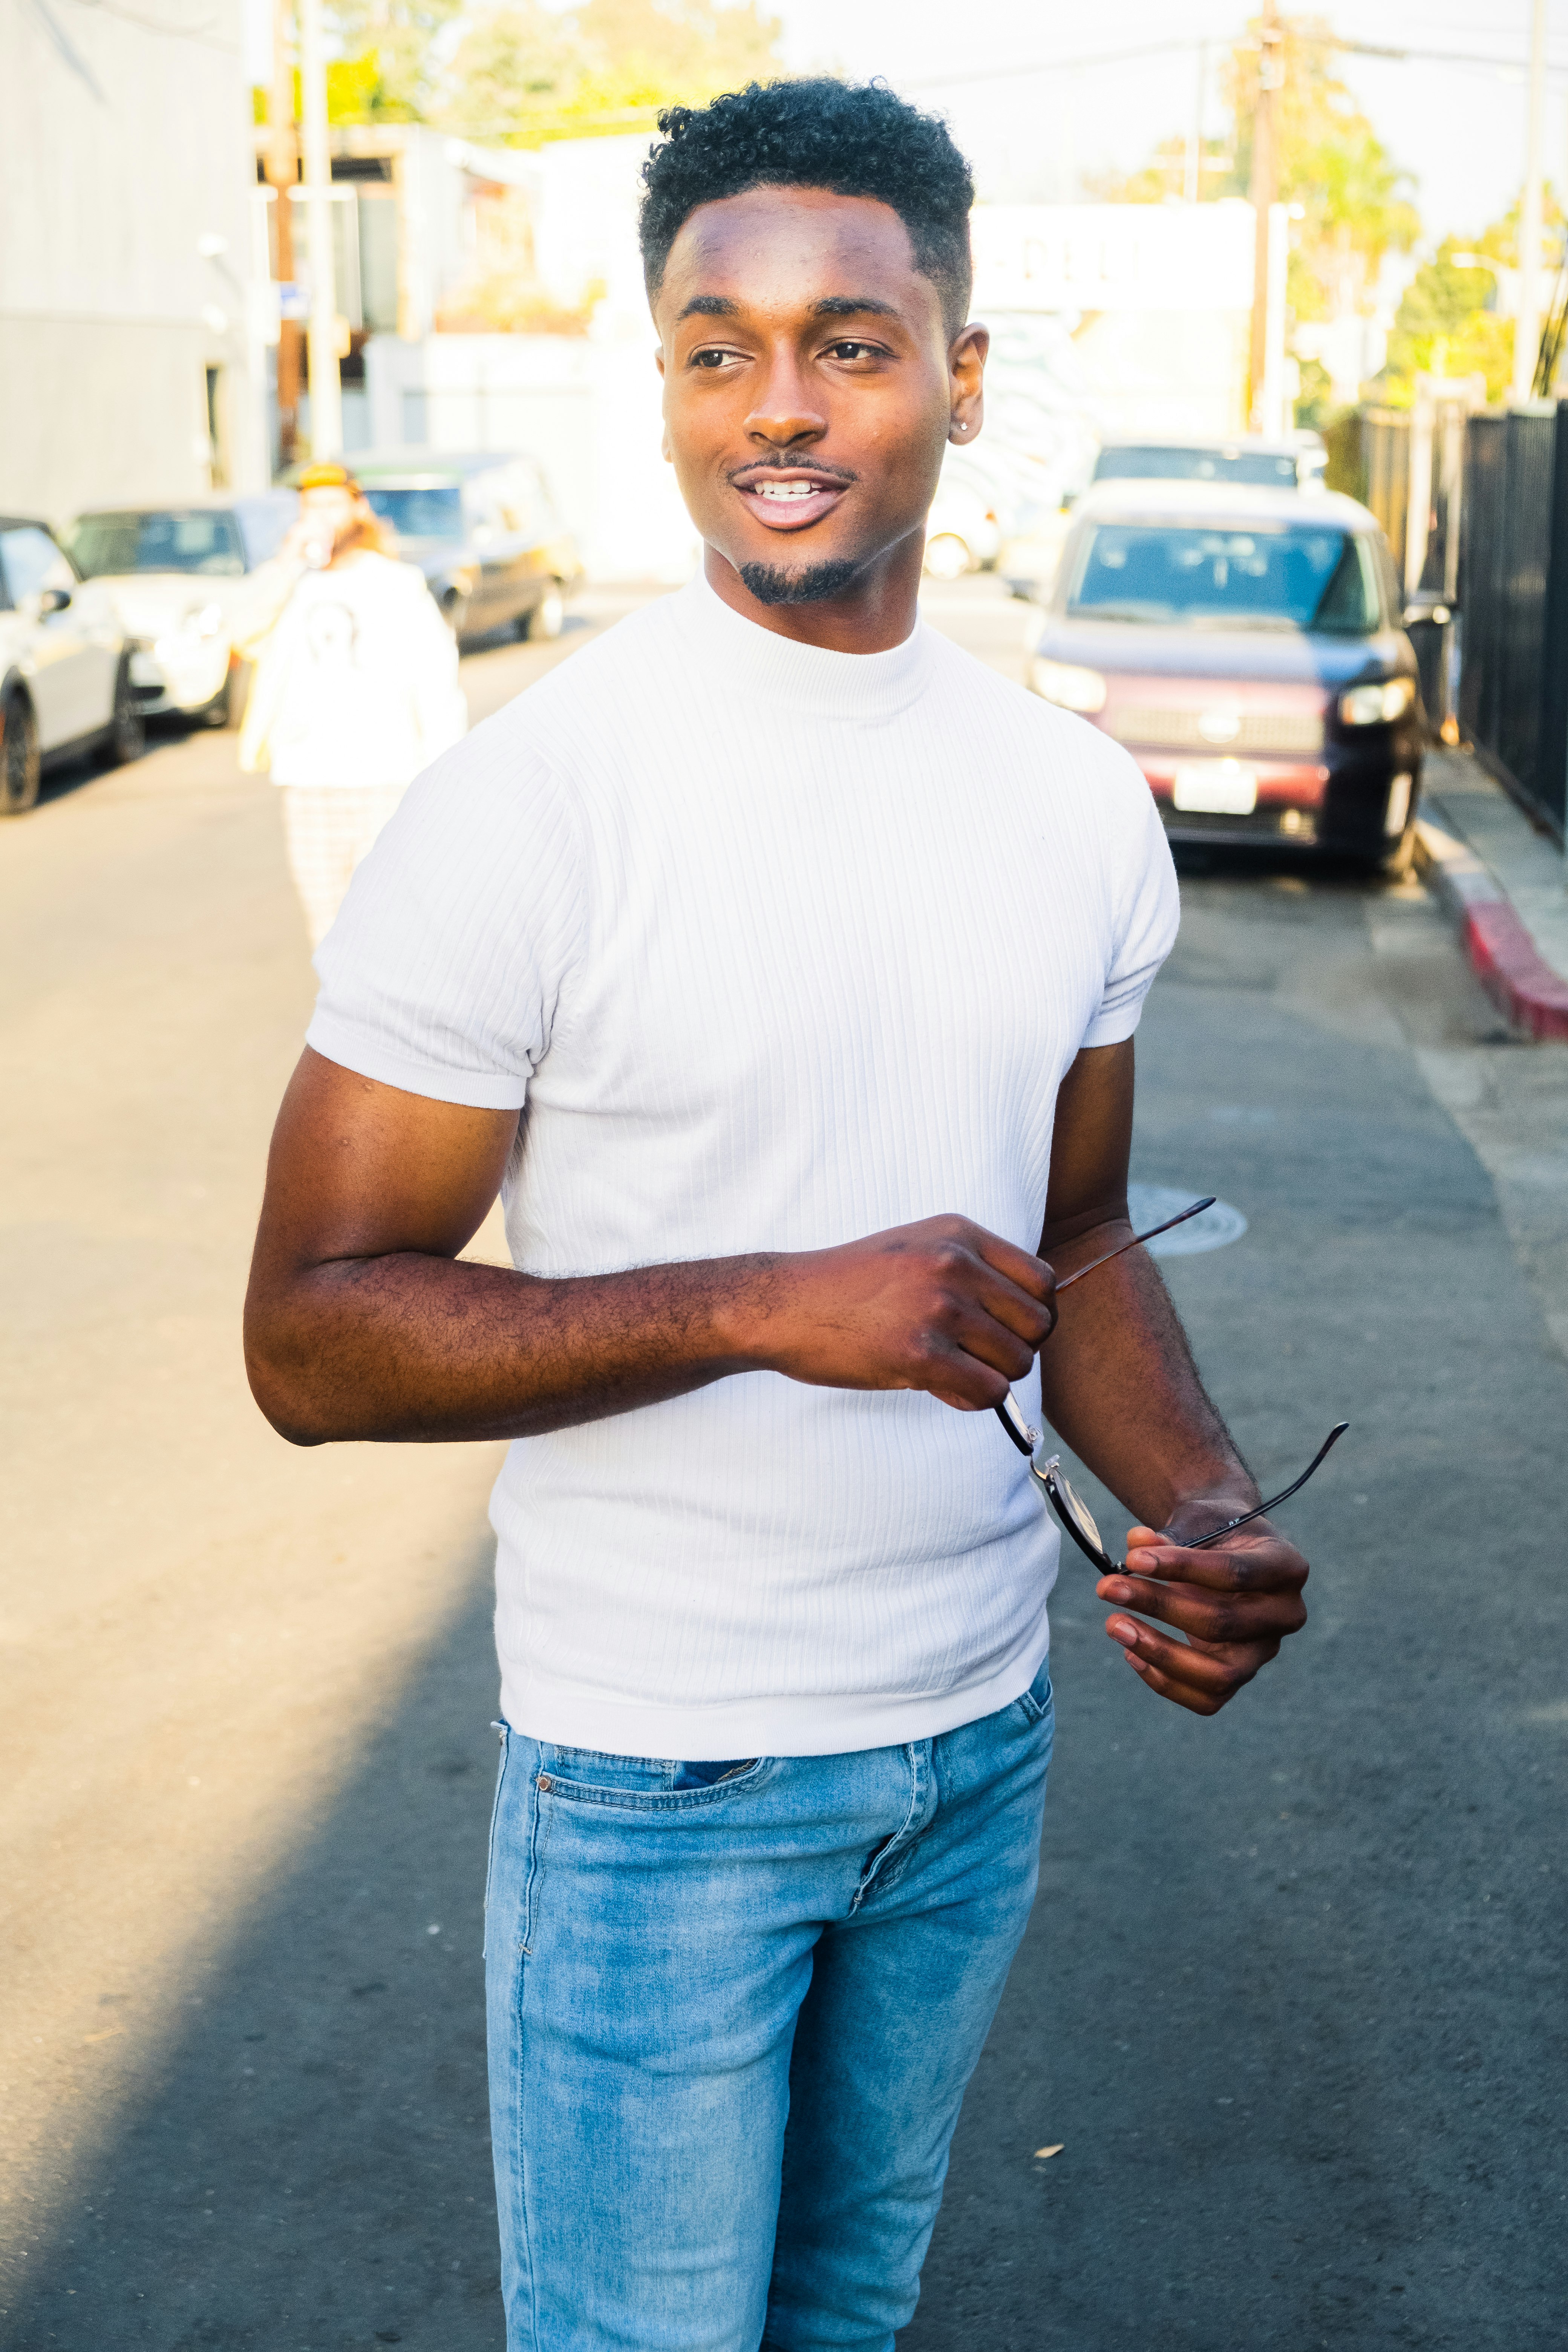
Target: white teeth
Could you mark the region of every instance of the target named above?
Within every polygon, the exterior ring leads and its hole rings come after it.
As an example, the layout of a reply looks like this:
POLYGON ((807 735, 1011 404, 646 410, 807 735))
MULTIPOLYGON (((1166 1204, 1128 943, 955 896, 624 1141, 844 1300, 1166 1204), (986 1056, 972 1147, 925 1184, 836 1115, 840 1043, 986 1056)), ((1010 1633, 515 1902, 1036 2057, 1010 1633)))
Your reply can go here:
POLYGON ((763 498, 774 500, 806 499, 816 494, 819 486, 813 483, 797 481, 784 482, 763 482, 756 485, 757 491, 763 498))

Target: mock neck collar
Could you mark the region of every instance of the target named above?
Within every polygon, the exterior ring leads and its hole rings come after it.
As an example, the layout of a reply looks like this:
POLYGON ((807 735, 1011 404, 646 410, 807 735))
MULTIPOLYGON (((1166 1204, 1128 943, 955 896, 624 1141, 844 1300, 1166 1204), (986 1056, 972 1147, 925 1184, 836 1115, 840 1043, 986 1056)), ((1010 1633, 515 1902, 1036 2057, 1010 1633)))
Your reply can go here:
POLYGON ((791 713, 876 723, 906 709, 923 691, 930 675, 931 633, 918 614, 912 633, 899 646, 871 655, 853 655, 815 646, 782 635, 746 618, 720 598, 700 570, 674 600, 681 629, 730 691, 779 703, 791 713))

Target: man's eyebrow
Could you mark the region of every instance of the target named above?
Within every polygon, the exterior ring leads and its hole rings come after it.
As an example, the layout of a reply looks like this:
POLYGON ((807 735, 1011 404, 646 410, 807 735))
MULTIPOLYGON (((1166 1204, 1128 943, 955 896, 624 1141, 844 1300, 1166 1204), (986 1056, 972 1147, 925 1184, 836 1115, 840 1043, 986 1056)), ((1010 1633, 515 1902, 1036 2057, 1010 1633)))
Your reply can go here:
POLYGON ((678 322, 692 316, 730 317, 737 314, 739 307, 732 299, 717 295, 705 294, 696 296, 686 304, 679 314, 678 322))
POLYGON ((826 297, 812 306, 813 315, 818 317, 850 317, 866 314, 893 318, 900 316, 895 305, 867 295, 826 297))

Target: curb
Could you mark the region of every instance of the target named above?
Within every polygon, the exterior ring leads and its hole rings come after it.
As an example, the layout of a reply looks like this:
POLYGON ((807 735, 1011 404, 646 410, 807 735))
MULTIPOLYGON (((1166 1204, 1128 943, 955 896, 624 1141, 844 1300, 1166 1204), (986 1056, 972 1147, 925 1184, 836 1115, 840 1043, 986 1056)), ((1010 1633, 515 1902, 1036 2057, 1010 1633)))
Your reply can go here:
POLYGON ((1415 826, 1415 869, 1434 890, 1456 923, 1469 962, 1492 1000, 1515 1027, 1535 1038, 1568 1041, 1568 983, 1542 960, 1530 933, 1495 876, 1468 845, 1424 818, 1415 826))

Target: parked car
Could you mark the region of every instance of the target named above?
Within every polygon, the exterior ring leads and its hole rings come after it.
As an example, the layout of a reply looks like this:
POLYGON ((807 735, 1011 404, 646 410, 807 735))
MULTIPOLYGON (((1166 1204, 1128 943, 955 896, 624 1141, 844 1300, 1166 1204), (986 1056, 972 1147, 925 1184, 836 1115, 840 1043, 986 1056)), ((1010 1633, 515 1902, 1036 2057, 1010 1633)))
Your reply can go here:
POLYGON ((1374 517, 1352 499, 1324 491, 1305 507, 1298 491, 1231 490, 1195 483, 1139 481, 1092 488, 1080 501, 1029 666, 1028 685, 1045 698, 1079 713, 1130 749, 1144 772, 1170 835, 1181 841, 1294 843, 1402 869, 1412 853, 1425 728, 1415 652, 1401 625, 1402 602, 1391 556, 1374 517))
POLYGON ((946 451, 936 493, 928 519, 924 569, 933 578, 951 581, 974 570, 988 569, 995 562, 1003 542, 996 487, 986 470, 970 461, 970 452, 946 451))
POLYGON ((1321 488, 1327 462, 1327 449, 1319 435, 1304 431, 1276 441, 1253 435, 1229 437, 1142 436, 1110 436, 1101 445, 1091 480, 1154 479, 1204 481, 1234 488, 1321 488))
POLYGON ((508 626, 531 640, 557 637, 563 625, 565 595, 583 572, 576 547, 561 521, 541 468, 530 458, 486 454, 451 457, 405 451, 395 456, 356 457, 350 461, 374 510, 394 527, 405 558, 419 564, 455 634, 463 638, 508 626))
POLYGON ((184 503, 92 510, 77 517, 65 538, 79 572, 110 589, 134 645, 130 675, 143 715, 183 714, 221 727, 231 715, 232 635, 243 619, 249 579, 274 553, 298 511, 298 494, 286 488, 246 496, 204 499, 184 503))
POLYGON ((137 758, 143 746, 142 720, 131 681, 132 652, 112 599, 105 589, 84 583, 47 525, 34 519, 0 516, 0 814, 20 814, 37 803, 43 770, 56 761, 99 750, 121 761, 137 758))

